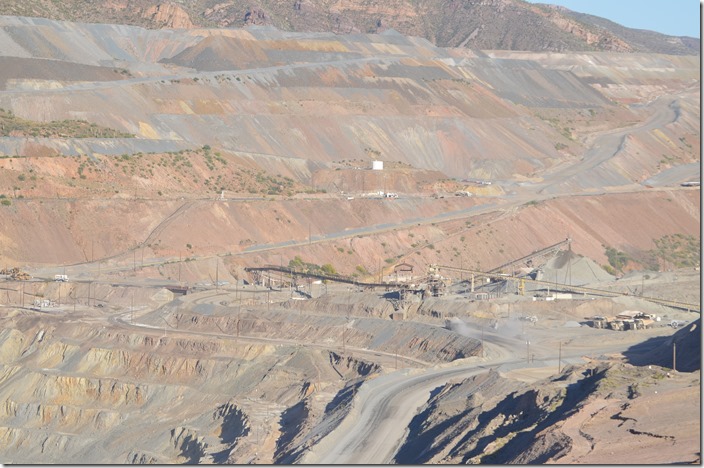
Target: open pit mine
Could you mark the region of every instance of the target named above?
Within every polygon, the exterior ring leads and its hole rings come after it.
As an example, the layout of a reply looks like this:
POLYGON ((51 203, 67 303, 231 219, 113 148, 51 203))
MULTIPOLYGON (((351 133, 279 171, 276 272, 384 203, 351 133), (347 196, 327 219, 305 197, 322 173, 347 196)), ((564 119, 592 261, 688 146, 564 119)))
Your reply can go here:
POLYGON ((447 48, 391 30, 378 34, 289 33, 272 27, 159 29, 0 15, 0 462, 26 464, 222 463, 227 464, 701 463, 700 184, 700 56, 611 51, 549 52, 447 48))

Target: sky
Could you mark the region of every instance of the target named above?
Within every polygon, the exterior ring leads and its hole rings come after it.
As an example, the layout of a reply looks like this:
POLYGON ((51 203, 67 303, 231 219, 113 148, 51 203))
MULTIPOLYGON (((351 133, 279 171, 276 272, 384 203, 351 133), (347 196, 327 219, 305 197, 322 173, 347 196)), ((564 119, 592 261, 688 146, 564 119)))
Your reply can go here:
POLYGON ((700 0, 527 0, 533 3, 544 3, 564 6, 576 12, 585 13, 605 18, 629 28, 644 29, 658 32, 669 35, 680 36, 700 37, 700 0))

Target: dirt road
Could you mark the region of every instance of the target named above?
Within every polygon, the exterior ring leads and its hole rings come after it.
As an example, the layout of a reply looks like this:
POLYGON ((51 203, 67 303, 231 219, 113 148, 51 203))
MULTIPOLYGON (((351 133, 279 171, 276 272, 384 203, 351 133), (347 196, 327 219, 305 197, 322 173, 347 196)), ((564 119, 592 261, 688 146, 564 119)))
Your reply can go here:
MULTIPOLYGON (((311 464, 387 464, 392 462, 405 437, 405 433, 420 406, 427 402, 434 389, 451 381, 465 379, 492 369, 506 371, 527 366, 534 367, 555 366, 554 362, 550 360, 527 363, 523 357, 525 352, 524 341, 487 333, 485 337, 492 349, 491 359, 471 358, 446 365, 422 370, 406 369, 379 377, 366 382, 355 397, 354 405, 347 417, 339 426, 304 456, 300 463, 311 464)), ((580 352, 566 357, 562 360, 580 362, 580 352)))

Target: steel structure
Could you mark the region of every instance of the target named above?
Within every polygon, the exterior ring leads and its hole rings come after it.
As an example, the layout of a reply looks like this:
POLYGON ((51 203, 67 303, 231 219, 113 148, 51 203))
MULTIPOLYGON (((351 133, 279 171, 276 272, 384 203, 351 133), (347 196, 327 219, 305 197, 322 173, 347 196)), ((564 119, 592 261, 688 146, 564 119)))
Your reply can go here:
MULTIPOLYGON (((587 294, 605 297, 632 296, 631 294, 622 292, 605 290, 580 286, 576 286, 553 282, 539 280, 518 276, 500 273, 494 273, 442 265, 432 265, 431 267, 438 271, 442 269, 449 271, 469 273, 477 277, 486 277, 501 280, 512 280, 517 281, 519 285, 519 289, 523 289, 520 285, 526 283, 530 283, 544 286, 549 289, 587 294)), ((667 306, 682 309, 689 311, 700 313, 700 305, 658 298, 643 296, 637 296, 641 299, 667 306)))
POLYGON ((565 246, 569 247, 572 241, 569 237, 564 240, 548 247, 535 251, 523 257, 511 261, 501 265, 488 271, 488 273, 497 273, 505 269, 522 263, 526 263, 535 258, 542 257, 546 257, 555 253, 562 249, 565 246))

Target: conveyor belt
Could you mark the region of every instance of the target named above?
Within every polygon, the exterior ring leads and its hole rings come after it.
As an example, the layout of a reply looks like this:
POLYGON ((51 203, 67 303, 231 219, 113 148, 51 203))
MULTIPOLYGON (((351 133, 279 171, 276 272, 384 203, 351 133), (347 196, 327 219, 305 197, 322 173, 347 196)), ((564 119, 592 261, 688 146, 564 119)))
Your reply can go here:
MULTIPOLYGON (((450 266, 435 265, 431 266, 439 270, 442 269, 449 271, 461 272, 473 274, 480 277, 486 277, 504 280, 513 280, 545 286, 554 290, 568 291, 606 297, 631 296, 629 293, 577 286, 563 284, 504 274, 493 273, 454 267, 450 266)), ((694 312, 700 313, 700 305, 658 298, 643 296, 632 296, 655 303, 694 312)))

